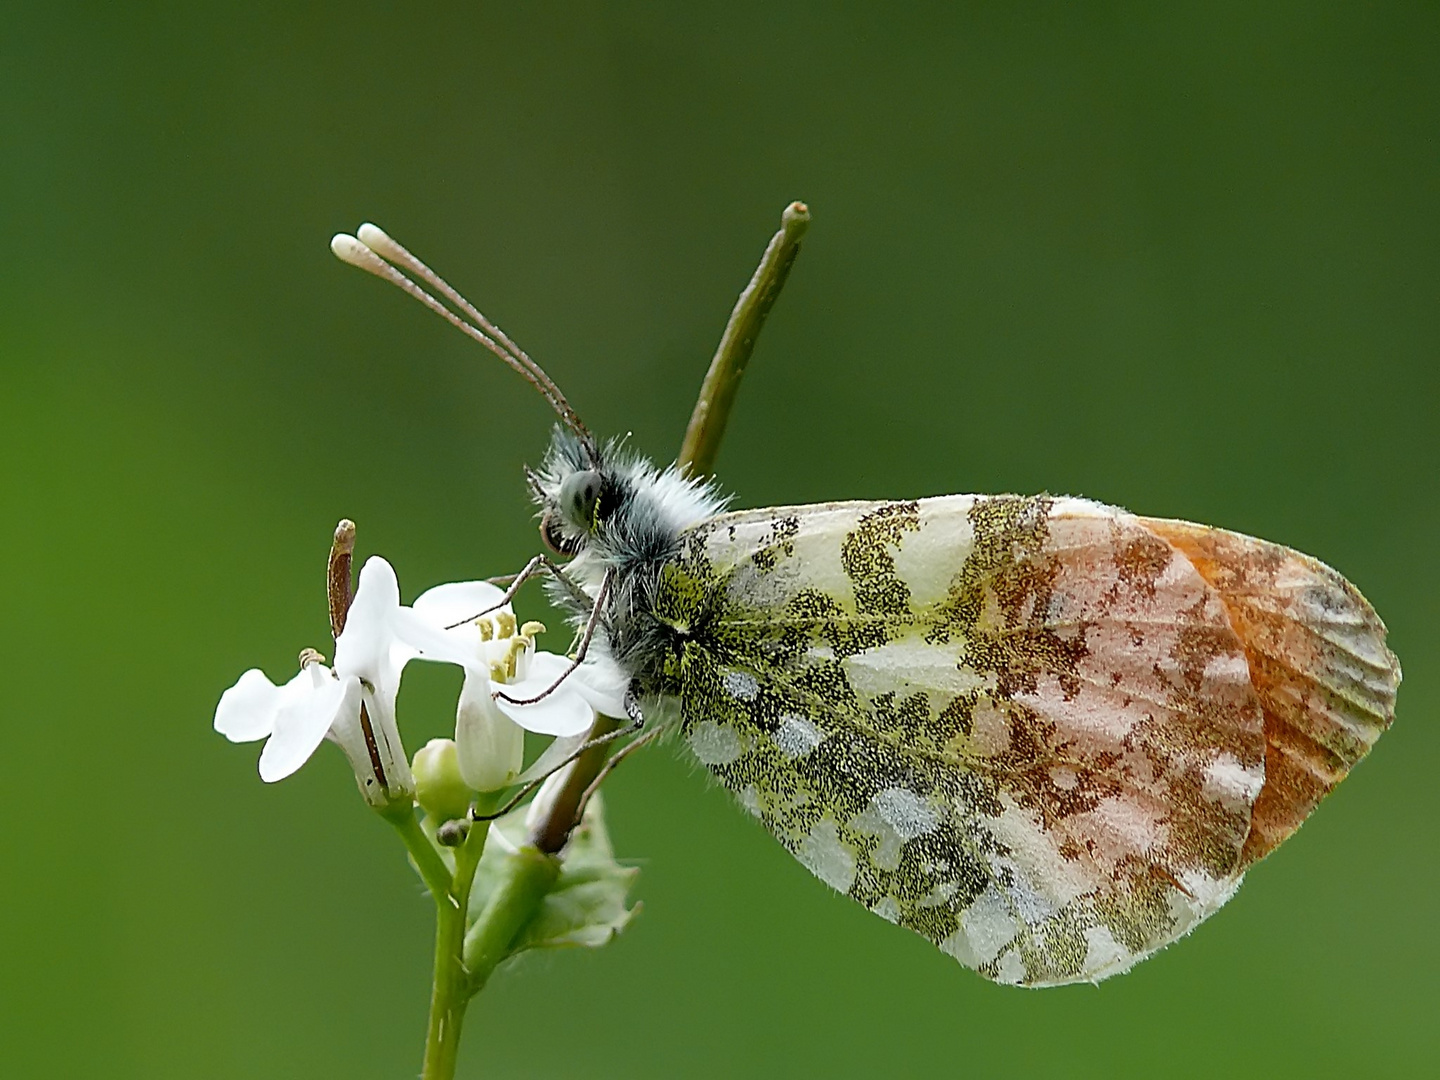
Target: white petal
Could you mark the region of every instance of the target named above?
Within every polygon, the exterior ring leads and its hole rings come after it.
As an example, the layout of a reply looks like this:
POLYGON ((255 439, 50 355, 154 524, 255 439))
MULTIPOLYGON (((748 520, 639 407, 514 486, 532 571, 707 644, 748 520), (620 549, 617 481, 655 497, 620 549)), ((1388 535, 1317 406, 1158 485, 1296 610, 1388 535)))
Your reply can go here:
POLYGON ((467 673, 457 711, 456 740, 458 763, 462 777, 469 786, 478 791, 496 790, 511 783, 523 764, 524 730, 498 709, 490 696, 490 683, 486 677, 467 673))
MULTIPOLYGON (((497 697, 494 702, 502 712, 526 729, 541 734, 557 736, 570 736, 587 731, 594 724, 595 714, 588 702, 576 692, 563 685, 534 704, 517 705, 497 697)), ((507 685, 493 684, 493 689, 517 698, 535 697, 553 683, 553 679, 533 679, 507 685)))
POLYGON ((575 765, 571 763, 553 773, 543 782, 526 811, 525 825, 527 830, 534 828, 537 823, 550 813, 559 791, 566 783, 575 765))
MULTIPOLYGON (((267 782, 274 782, 289 776, 303 765, 322 741, 341 710, 359 710, 360 686, 358 680, 352 677, 341 679, 332 678, 326 672, 320 684, 310 686, 307 692, 286 704, 276 714, 273 733, 266 744, 259 761, 260 777, 267 782)), ((312 665, 301 677, 309 675, 319 665, 312 665)))
POLYGON ((405 646, 415 650, 415 655, 420 659, 458 664, 476 672, 488 671, 480 655, 478 631, 472 626, 449 630, 408 608, 397 608, 390 618, 395 638, 405 646))
POLYGON ((532 696, 564 676, 563 687, 578 694, 598 712, 608 716, 622 718, 626 716, 624 699, 629 678, 609 659, 588 659, 567 675, 572 663, 568 658, 543 651, 536 651, 530 656, 526 682, 539 684, 530 694, 510 693, 515 697, 532 696))
POLYGON ((395 706, 398 680, 393 684, 376 686, 374 690, 366 690, 363 698, 382 767, 385 772, 390 792, 413 791, 414 783, 407 756, 398 729, 395 706))
POLYGON ((335 669, 342 674, 357 676, 372 684, 398 678, 391 655, 394 616, 400 609, 398 582, 392 567, 382 558, 373 555, 362 568, 356 593, 347 615, 345 629, 335 643, 335 669))
POLYGON ((375 611, 384 611, 400 605, 400 594, 397 577, 393 568, 382 556, 372 556, 366 560, 359 574, 357 590, 350 609, 352 612, 357 604, 364 608, 372 604, 375 611))
MULTIPOLYGON (((412 605, 414 611, 431 623, 443 627, 469 620, 497 604, 504 595, 503 590, 489 582, 471 581, 438 585, 421 594, 412 605)), ((502 610, 510 610, 508 603, 502 610)))
POLYGON ((215 713, 214 729, 232 742, 248 742, 269 736, 274 728, 275 715, 281 705, 282 689, 276 686, 258 669, 250 669, 243 674, 235 684, 223 693, 215 713))
POLYGON ((419 652, 413 647, 397 639, 392 641, 385 669, 386 675, 383 681, 398 688, 401 673, 408 662, 419 657, 419 652))
POLYGON ((528 657, 527 670, 523 681, 537 681, 541 690, 564 677, 567 683, 573 675, 566 675, 573 663, 569 658, 543 650, 530 650, 528 657))
POLYGON ((629 677, 612 660, 603 657, 595 659, 586 659, 571 677, 571 684, 574 690, 587 700, 596 711, 604 715, 622 719, 626 717, 625 700, 629 677))

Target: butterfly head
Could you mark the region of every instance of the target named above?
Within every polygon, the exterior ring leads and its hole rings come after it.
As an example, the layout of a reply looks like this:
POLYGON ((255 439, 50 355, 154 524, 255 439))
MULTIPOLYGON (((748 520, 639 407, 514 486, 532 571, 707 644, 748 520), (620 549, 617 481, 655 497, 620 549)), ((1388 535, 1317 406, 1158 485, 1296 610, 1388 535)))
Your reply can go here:
POLYGON ((660 557, 673 548, 679 532, 716 513, 724 502, 708 483, 692 480, 674 466, 660 470, 614 441, 600 444, 558 424, 541 467, 527 474, 534 499, 540 509, 540 530, 543 543, 555 553, 570 556, 592 551, 611 561, 629 556, 660 557))
POLYGON ((562 426, 557 426, 541 469, 527 473, 533 496, 540 509, 540 530, 543 543, 553 552, 563 555, 577 555, 588 545, 604 522, 617 508, 621 485, 610 464, 611 446, 602 448, 562 426))

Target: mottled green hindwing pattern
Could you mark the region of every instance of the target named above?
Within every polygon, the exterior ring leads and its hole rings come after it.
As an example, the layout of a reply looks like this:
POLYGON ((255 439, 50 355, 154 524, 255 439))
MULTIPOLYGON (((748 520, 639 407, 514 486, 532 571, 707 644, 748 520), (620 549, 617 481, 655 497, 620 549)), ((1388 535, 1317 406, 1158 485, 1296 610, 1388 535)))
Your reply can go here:
POLYGON ((721 515, 684 534, 680 557, 665 567, 654 611, 677 635, 657 690, 678 699, 682 733, 697 756, 813 874, 878 914, 923 935, 960 961, 999 981, 1033 986, 1106 977, 1181 935, 1224 903, 1238 885, 1252 805, 1265 777, 1261 713, 1242 649, 1216 593, 1171 545, 1123 511, 1075 499, 958 496, 908 502, 832 504, 721 515))

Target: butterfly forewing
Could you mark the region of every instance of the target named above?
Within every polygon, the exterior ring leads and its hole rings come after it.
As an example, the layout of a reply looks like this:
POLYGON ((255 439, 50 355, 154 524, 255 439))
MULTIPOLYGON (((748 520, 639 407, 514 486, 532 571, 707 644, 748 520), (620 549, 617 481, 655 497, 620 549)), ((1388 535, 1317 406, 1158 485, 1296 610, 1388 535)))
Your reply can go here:
POLYGON ((1149 528, 1176 546, 1219 592, 1235 629, 1245 644, 1247 659, 1264 715, 1266 742, 1266 783, 1256 803, 1242 861, 1249 863, 1266 855, 1295 830, 1322 799, 1370 749, 1391 722, 1401 673, 1398 661, 1385 645, 1386 627, 1358 590, 1335 570, 1306 555, 1280 545, 1220 529, 1179 521, 1140 519, 1149 528))
POLYGON ((1077 499, 955 496, 901 503, 841 503, 720 515, 689 531, 662 580, 655 613, 685 635, 666 679, 681 702, 683 731, 696 754, 813 873, 877 913, 922 934, 957 959, 1000 981, 1036 985, 1106 977, 1178 937, 1225 902, 1239 882, 1253 807, 1265 781, 1265 719, 1245 651, 1221 594, 1174 545, 1126 512, 1077 499))

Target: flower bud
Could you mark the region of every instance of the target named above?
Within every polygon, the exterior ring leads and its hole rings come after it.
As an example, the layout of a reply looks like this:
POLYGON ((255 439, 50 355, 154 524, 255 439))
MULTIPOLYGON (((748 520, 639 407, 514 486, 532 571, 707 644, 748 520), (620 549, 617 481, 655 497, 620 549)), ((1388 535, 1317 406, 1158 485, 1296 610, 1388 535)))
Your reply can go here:
POLYGON ((474 792, 465 782, 461 775, 456 743, 449 739, 438 738, 431 740, 415 754, 412 767, 415 776, 416 798, 423 810, 439 823, 466 817, 474 792))
POLYGON ((453 848, 462 845, 468 837, 471 823, 468 818, 447 820, 436 829, 436 841, 443 847, 453 848))

